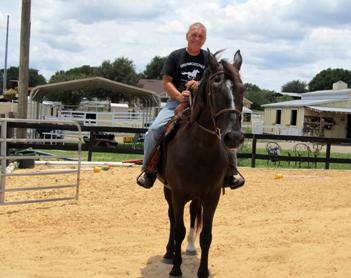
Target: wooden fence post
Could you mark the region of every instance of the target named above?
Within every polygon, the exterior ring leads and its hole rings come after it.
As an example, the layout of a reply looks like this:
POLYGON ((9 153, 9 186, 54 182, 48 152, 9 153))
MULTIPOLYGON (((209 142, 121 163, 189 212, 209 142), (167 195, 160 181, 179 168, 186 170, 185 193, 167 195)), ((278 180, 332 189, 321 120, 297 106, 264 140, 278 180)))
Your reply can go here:
POLYGON ((251 167, 254 168, 255 168, 256 164, 255 162, 256 158, 256 147, 257 141, 256 136, 257 135, 253 134, 252 145, 252 150, 251 163, 251 167))
POLYGON ((326 148, 326 156, 325 169, 330 169, 330 160, 331 148, 331 144, 329 143, 327 143, 326 148))

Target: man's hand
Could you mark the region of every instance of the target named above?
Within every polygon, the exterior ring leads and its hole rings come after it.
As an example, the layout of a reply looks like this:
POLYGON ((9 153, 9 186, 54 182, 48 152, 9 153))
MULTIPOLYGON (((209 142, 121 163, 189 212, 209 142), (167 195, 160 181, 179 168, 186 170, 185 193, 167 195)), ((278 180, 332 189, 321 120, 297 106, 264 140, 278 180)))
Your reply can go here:
POLYGON ((185 84, 187 89, 190 89, 195 90, 198 86, 198 81, 194 80, 190 80, 185 84))
POLYGON ((189 92, 189 90, 185 90, 183 91, 178 95, 177 100, 180 102, 185 102, 189 101, 190 90, 189 92))

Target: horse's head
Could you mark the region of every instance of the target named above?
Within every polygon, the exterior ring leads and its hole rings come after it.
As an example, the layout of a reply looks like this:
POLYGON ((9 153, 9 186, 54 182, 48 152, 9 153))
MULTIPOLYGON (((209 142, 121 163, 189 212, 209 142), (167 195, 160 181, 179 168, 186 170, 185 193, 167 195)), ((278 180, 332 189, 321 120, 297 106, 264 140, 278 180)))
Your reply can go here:
POLYGON ((236 148, 243 142, 243 135, 241 131, 241 115, 243 104, 244 87, 240 77, 239 71, 242 63, 242 58, 239 50, 234 55, 233 65, 224 60, 217 61, 216 54, 212 54, 208 50, 208 59, 209 65, 204 74, 199 86, 198 91, 195 96, 192 118, 193 123, 195 121, 206 130, 211 131, 211 133, 215 132, 227 148, 231 149, 236 148))

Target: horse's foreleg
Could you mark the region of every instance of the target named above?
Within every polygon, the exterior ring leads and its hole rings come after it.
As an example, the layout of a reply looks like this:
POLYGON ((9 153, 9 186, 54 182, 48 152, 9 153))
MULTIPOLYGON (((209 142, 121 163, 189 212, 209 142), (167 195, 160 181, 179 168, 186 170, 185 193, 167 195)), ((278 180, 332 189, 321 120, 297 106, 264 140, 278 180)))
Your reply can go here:
POLYGON ((192 200, 190 204, 190 228, 189 233, 187 238, 188 242, 186 249, 186 254, 189 255, 197 255, 195 243, 197 231, 197 228, 195 228, 196 222, 201 220, 197 219, 201 214, 201 204, 200 200, 192 200))
POLYGON ((169 231, 169 239, 166 248, 166 252, 162 260, 164 263, 171 264, 173 263, 174 251, 174 246, 175 248, 174 241, 174 214, 172 202, 172 192, 168 188, 164 187, 164 194, 166 201, 167 199, 168 207, 168 214, 170 226, 169 231))
POLYGON ((174 228, 175 250, 173 262, 173 267, 170 273, 171 276, 182 276, 181 267, 182 260, 181 253, 181 246, 183 241, 185 237, 186 229, 185 229, 183 217, 184 213, 184 206, 186 202, 180 196, 176 196, 176 195, 173 190, 173 198, 172 198, 174 214, 175 218, 174 228))
POLYGON ((205 202, 203 206, 203 227, 200 236, 201 255, 200 266, 198 270, 198 277, 204 277, 204 278, 209 276, 208 264, 208 260, 209 250, 212 240, 212 227, 214 215, 216 210, 219 199, 220 193, 220 189, 218 192, 218 196, 211 196, 214 198, 209 202, 205 202))

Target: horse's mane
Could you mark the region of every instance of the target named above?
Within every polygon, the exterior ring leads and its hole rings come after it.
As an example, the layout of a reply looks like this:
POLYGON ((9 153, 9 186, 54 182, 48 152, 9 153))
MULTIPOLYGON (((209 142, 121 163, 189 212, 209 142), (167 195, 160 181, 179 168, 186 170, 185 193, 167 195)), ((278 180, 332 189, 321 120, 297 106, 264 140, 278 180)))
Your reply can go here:
MULTIPOLYGON (((192 94, 193 98, 191 109, 191 115, 190 122, 194 122, 197 118, 200 112, 204 108, 205 102, 207 81, 212 73, 209 66, 205 71, 203 76, 198 87, 195 88, 192 94)), ((224 73, 228 79, 232 81, 235 87, 239 91, 239 96, 242 100, 244 89, 240 75, 239 70, 226 60, 222 58, 218 63, 219 69, 220 67, 223 69, 224 73)), ((225 49, 218 51, 213 55, 215 57, 225 49)))

